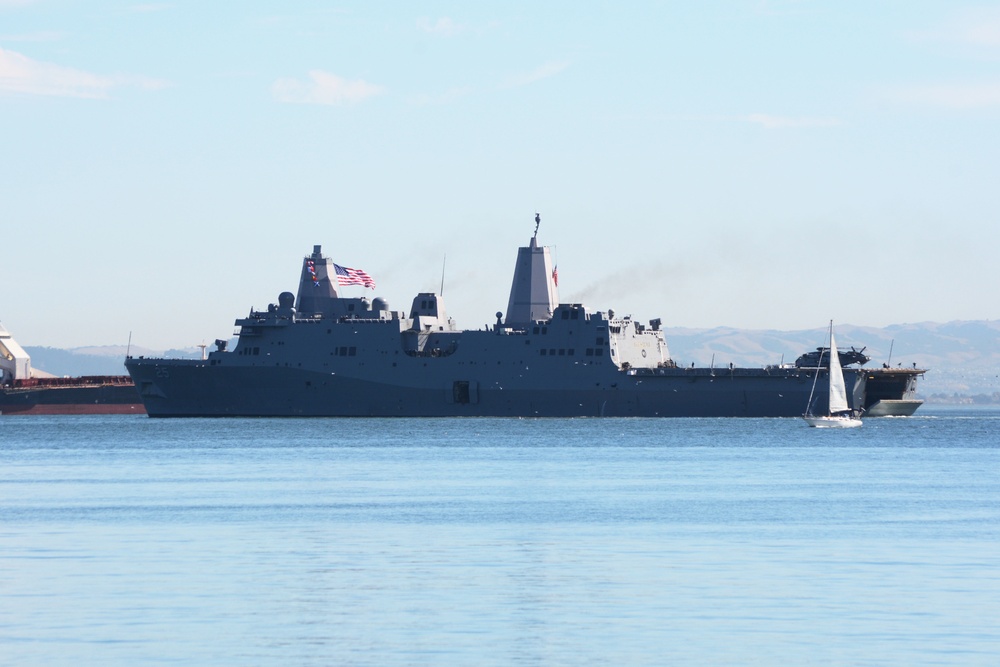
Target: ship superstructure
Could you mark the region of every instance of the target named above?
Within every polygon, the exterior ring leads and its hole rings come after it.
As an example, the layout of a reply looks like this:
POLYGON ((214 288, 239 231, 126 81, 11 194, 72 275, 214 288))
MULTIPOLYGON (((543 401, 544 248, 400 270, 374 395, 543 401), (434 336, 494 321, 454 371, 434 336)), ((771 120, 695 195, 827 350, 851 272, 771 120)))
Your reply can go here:
POLYGON ((30 357, 20 345, 16 342, 8 331, 0 323, 0 386, 10 385, 14 380, 32 378, 32 373, 30 357))

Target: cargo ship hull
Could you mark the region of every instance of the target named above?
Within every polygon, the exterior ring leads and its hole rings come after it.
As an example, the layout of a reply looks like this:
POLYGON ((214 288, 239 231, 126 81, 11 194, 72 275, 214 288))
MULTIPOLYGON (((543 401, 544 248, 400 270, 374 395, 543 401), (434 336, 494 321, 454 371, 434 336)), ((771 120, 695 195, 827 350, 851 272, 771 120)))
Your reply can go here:
POLYGON ((133 383, 128 377, 60 378, 52 380, 17 381, 11 386, 0 387, 0 415, 113 414, 145 414, 145 408, 133 383))

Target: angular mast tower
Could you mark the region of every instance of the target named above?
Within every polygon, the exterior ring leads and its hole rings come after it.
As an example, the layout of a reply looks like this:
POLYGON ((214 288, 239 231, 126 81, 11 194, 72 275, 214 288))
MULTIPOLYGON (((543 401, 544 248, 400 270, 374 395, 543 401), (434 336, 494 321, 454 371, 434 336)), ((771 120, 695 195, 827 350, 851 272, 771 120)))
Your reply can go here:
POLYGON ((551 256, 548 248, 537 246, 537 235, 540 222, 540 215, 536 214, 535 219, 536 225, 534 234, 527 247, 519 247, 504 325, 513 328, 521 328, 529 326, 533 321, 546 321, 550 319, 559 303, 551 256))
POLYGON ((313 254, 304 258, 296 302, 296 310, 304 315, 320 314, 327 316, 332 315, 334 302, 338 299, 336 276, 332 260, 322 255, 320 245, 314 245, 313 254))

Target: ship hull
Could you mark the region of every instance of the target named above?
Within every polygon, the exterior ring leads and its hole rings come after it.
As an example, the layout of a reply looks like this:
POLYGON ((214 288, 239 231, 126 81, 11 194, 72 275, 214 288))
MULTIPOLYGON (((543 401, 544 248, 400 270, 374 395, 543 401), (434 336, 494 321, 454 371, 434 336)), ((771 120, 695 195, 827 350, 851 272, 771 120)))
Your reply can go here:
POLYGON ((866 416, 871 417, 902 416, 912 416, 924 401, 919 399, 881 399, 874 403, 867 411, 866 416))
POLYGON ((117 383, 76 386, 62 386, 6 387, 0 390, 0 415, 51 415, 74 414, 145 414, 145 408, 134 385, 117 383))
MULTIPOLYGON (((127 365, 151 417, 453 417, 457 416, 564 417, 800 417, 807 406, 814 372, 801 369, 650 369, 581 375, 562 385, 521 387, 514 381, 480 381, 470 375, 412 385, 375 382, 364 378, 286 368, 223 368, 182 360, 130 360, 127 365)), ((864 373, 847 372, 848 390, 863 400, 864 373)), ((825 395, 817 391, 814 400, 823 400, 825 395)))

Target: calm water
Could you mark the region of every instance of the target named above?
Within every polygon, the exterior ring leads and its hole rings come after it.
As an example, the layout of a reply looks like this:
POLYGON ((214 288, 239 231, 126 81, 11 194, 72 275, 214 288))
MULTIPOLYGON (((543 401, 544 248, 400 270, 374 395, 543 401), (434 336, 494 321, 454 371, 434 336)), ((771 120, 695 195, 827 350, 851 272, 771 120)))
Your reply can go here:
POLYGON ((1000 656, 1000 411, 925 409, 919 418, 870 420, 856 432, 816 431, 798 420, 153 420, 143 417, 0 417, 0 663, 15 665, 600 665, 737 664, 994 665, 1000 656))

